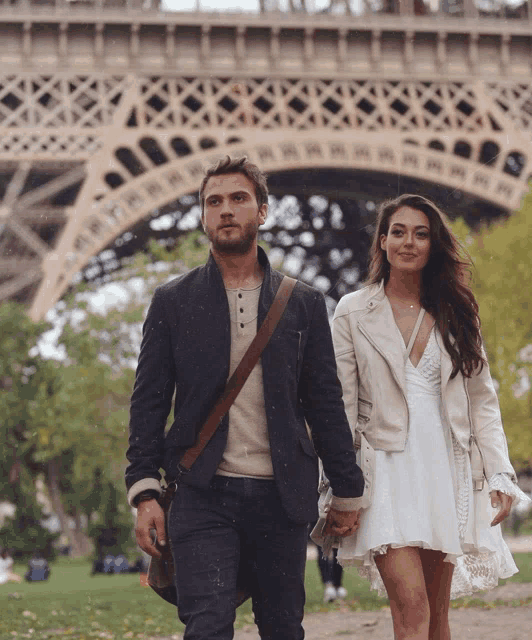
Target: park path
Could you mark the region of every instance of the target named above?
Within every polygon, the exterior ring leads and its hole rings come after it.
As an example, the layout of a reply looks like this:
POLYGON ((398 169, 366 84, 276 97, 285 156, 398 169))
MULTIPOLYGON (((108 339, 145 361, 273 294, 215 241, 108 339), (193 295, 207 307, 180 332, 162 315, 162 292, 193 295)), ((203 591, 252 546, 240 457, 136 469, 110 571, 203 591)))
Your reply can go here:
MULTIPOLYGON (((532 605, 517 607, 499 607, 489 610, 477 608, 469 609, 451 610, 450 621, 452 638, 458 640, 531 640, 532 605)), ((334 638, 338 640, 393 640, 393 631, 389 609, 376 612, 360 612, 336 611, 306 615, 304 623, 306 640, 324 640, 334 638)), ((259 640, 255 629, 241 629, 235 633, 235 640, 259 640)))
MULTIPOLYGON (((532 597, 532 583, 508 583, 479 597, 488 604, 496 600, 509 603, 508 606, 498 606, 492 609, 478 607, 451 610, 450 615, 451 634, 454 640, 531 640, 532 604, 517 606, 509 606, 518 601, 529 601, 532 597)), ((393 640, 393 629, 389 608, 374 612, 354 612, 345 607, 324 613, 307 614, 304 620, 305 636, 306 640, 325 640, 329 638, 340 640, 393 640)), ((255 627, 251 625, 235 632, 235 640, 259 640, 255 627)))
MULTIPOLYGON (((453 640, 529 640, 532 636, 532 604, 520 606, 498 606, 492 609, 476 608, 452 609, 450 613, 450 623, 453 640)), ((353 612, 346 607, 324 613, 307 614, 304 620, 305 636, 306 640, 325 640, 333 637, 339 640, 393 640, 393 630, 390 612, 388 608, 375 612, 353 612)), ((496 600, 510 603, 521 600, 532 599, 532 584, 508 583, 478 597, 488 603, 496 600)), ((506 541, 512 553, 532 553, 532 536, 528 536, 508 537, 506 541)), ((251 625, 235 632, 235 640, 260 640, 255 627, 251 625)), ((309 546, 308 559, 313 561, 316 556, 316 548, 309 546)))
POLYGON ((522 536, 510 537, 505 536, 505 540, 509 548, 512 553, 532 553, 532 535, 520 535, 522 536))

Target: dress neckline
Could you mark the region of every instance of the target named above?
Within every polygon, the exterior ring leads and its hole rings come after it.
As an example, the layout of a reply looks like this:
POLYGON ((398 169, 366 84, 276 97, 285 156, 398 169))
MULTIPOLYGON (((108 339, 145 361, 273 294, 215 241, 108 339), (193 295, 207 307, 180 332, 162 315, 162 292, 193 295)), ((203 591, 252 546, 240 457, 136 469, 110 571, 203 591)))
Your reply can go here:
MULTIPOLYGON (((395 319, 395 315, 393 314, 393 310, 390 302, 387 296, 385 295, 386 300, 392 315, 393 323, 400 342, 402 353, 405 354, 407 349, 407 345, 406 345, 403 337, 395 319)), ((424 357, 430 342, 434 329, 435 325, 433 324, 430 330, 428 339, 423 352, 416 366, 413 364, 409 356, 406 360, 411 365, 414 370, 417 370, 424 357)))
MULTIPOLYGON (((408 362, 412 368, 417 371, 419 368, 428 350, 430 344, 433 337, 434 329, 434 324, 430 330, 428 339, 423 352, 417 364, 418 365, 413 365, 412 360, 411 362, 410 356, 407 360, 407 364, 408 362)), ((400 334, 398 327, 397 328, 400 334)), ((406 351, 406 347, 404 350, 406 351)), ((402 335, 401 338, 402 340, 402 335)), ((404 345, 404 340, 403 343, 404 345)))

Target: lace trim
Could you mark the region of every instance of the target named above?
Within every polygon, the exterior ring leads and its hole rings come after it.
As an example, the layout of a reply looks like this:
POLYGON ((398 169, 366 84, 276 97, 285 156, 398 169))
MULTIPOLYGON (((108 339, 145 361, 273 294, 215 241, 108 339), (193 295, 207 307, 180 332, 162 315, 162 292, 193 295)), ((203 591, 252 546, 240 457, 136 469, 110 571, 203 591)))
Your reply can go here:
POLYGON ((500 579, 509 577, 515 573, 515 569, 509 564, 505 555, 494 551, 471 551, 457 558, 451 585, 451 599, 472 595, 474 592, 492 589, 496 587, 500 579))
POLYGON ((512 481, 510 474, 506 473, 497 473, 490 478, 488 482, 489 491, 499 491, 513 498, 512 508, 518 504, 522 503, 524 504, 532 502, 531 498, 519 488, 517 484, 512 481))
POLYGON ((434 383, 439 382, 441 375, 441 354, 434 335, 434 330, 432 330, 423 354, 416 370, 427 380, 434 383))
MULTIPOLYGON (((469 545, 465 545, 464 554, 458 557, 448 553, 445 560, 455 565, 452 579, 450 596, 453 600, 465 596, 469 596, 478 591, 490 590, 497 586, 500 579, 508 578, 515 574, 516 569, 509 551, 507 555, 503 552, 484 549, 477 549, 469 545)), ((387 592, 374 560, 375 555, 385 554, 389 548, 393 548, 397 545, 390 544, 381 546, 370 551, 369 557, 362 566, 354 559, 340 559, 342 566, 356 566, 361 577, 369 581, 371 589, 376 591, 380 596, 387 597, 387 592)), ((424 548, 431 548, 423 542, 413 542, 408 545, 424 548)))
POLYGON ((470 508, 470 497, 468 471, 469 457, 467 453, 461 446, 451 430, 451 435, 457 484, 455 492, 456 509, 458 522, 458 529, 460 541, 463 545, 467 528, 470 508))
MULTIPOLYGON (((500 579, 509 577, 515 573, 514 569, 508 564, 504 555, 494 551, 481 551, 474 549, 458 557, 449 553, 444 560, 455 564, 451 586, 451 599, 469 596, 478 591, 489 590, 497 586, 500 579)), ((370 562, 362 566, 358 565, 359 575, 370 582, 370 588, 377 591, 378 595, 386 597, 387 592, 380 574, 374 561, 374 556, 387 553, 388 549, 397 547, 389 543, 372 550, 370 562)), ((423 542, 412 542, 409 546, 414 546, 422 548, 431 548, 423 542)), ((342 559, 341 564, 345 566, 354 565, 357 563, 342 559)))

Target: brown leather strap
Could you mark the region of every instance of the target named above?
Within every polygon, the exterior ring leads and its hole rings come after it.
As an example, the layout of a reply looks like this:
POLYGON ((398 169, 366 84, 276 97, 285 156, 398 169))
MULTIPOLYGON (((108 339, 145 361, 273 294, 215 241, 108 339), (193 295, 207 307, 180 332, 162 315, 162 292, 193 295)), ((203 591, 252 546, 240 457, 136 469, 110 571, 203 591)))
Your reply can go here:
POLYGON ((214 434, 222 419, 230 408, 259 359, 262 352, 266 346, 282 316, 297 280, 285 275, 264 321, 235 371, 227 383, 223 393, 214 405, 198 435, 196 444, 187 450, 180 461, 179 465, 183 471, 188 471, 202 452, 214 434))

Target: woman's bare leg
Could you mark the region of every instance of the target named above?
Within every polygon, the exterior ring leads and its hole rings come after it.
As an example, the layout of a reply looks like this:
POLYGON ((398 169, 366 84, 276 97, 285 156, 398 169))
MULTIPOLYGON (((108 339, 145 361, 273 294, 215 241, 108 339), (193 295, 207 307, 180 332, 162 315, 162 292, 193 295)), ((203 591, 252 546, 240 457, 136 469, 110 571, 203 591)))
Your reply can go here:
POLYGON ((375 556, 375 561, 382 578, 388 594, 393 622, 395 640, 428 640, 430 623, 430 607, 425 582, 425 576, 420 555, 420 549, 416 547, 402 547, 400 548, 390 548, 386 554, 375 556))
POLYGON ((430 611, 430 617, 429 640, 450 640, 449 613, 451 585, 454 567, 452 563, 444 561, 445 553, 426 549, 419 549, 425 579, 430 611))

